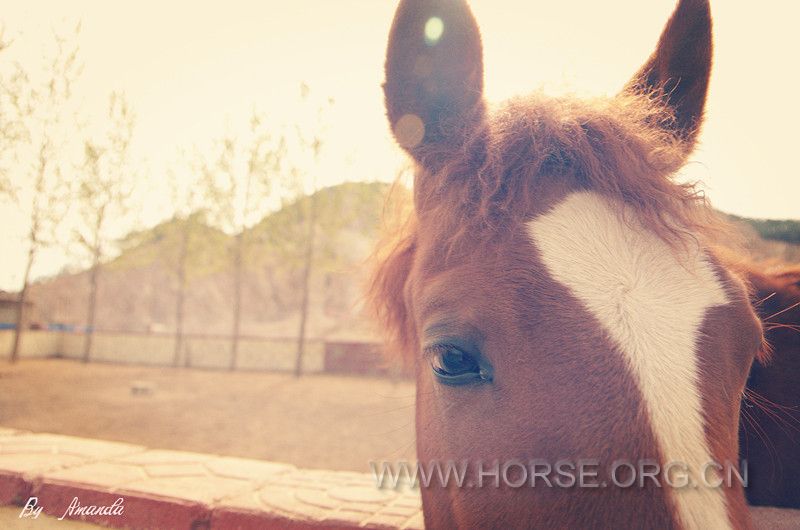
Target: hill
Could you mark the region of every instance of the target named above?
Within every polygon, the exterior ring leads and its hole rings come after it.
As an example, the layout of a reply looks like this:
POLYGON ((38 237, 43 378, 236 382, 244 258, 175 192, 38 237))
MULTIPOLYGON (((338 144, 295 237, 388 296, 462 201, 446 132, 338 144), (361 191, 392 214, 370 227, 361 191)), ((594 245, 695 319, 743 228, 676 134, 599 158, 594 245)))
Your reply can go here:
MULTIPOLYGON (((359 337, 370 334, 369 326, 358 318, 363 267, 377 236, 390 185, 382 183, 343 183, 287 204, 241 234, 247 243, 244 267, 241 329, 244 335, 273 336, 293 336, 298 328, 301 285, 301 270, 307 237, 308 218, 312 200, 317 208, 317 225, 309 329, 309 336, 359 337)), ((130 234, 122 243, 122 253, 104 266, 99 283, 97 325, 100 330, 169 331, 175 327, 175 303, 178 286, 177 268, 182 240, 187 224, 191 234, 187 251, 187 289, 185 327, 187 333, 228 334, 232 326, 231 294, 233 290, 231 251, 235 237, 208 225, 199 211, 186 220, 173 219, 146 230, 130 234)), ((80 326, 86 321, 88 273, 83 271, 45 280, 32 286, 31 295, 44 321, 80 326)))
MULTIPOLYGON (((361 316, 360 295, 364 278, 365 263, 379 234, 391 186, 383 183, 343 183, 287 204, 242 233, 248 249, 244 261, 242 313, 242 334, 263 336, 294 336, 298 329, 303 260, 312 200, 317 210, 317 228, 308 335, 318 337, 361 338, 374 336, 371 326, 361 316)), ((122 243, 122 253, 104 267, 100 280, 97 322, 98 329, 140 331, 172 331, 175 325, 175 304, 178 287, 177 267, 184 233, 191 234, 187 248, 187 290, 185 328, 187 333, 228 334, 232 326, 231 305, 233 282, 231 251, 235 237, 210 226, 199 211, 188 219, 173 219, 146 230, 130 234, 122 243)), ((85 271, 48 279, 32 286, 31 293, 42 320, 80 326, 85 322, 88 275, 85 271)), ((751 260, 800 262, 800 222, 757 220, 727 216, 740 229, 751 260)), ((401 190, 396 197, 402 201, 408 198, 401 190)))
POLYGON ((800 221, 788 220, 770 220, 745 218, 733 215, 726 215, 727 219, 738 228, 743 238, 744 246, 751 259, 762 262, 775 262, 800 263, 800 221))
POLYGON ((800 245, 800 221, 792 220, 752 219, 729 215, 730 219, 748 224, 760 237, 766 240, 779 241, 796 245, 800 245))

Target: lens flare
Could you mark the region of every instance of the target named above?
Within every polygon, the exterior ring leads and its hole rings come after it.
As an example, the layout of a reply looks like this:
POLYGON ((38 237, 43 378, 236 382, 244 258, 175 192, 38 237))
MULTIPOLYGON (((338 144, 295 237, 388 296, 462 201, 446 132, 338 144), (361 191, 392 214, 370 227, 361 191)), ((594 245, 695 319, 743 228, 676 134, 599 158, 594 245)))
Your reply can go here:
POLYGON ((427 20, 424 28, 425 40, 428 45, 433 46, 441 39, 444 29, 444 24, 441 18, 437 17, 432 17, 427 20))
POLYGON ((399 144, 403 147, 409 149, 417 146, 423 140, 425 133, 425 127, 424 123, 420 117, 414 114, 405 114, 398 120, 394 126, 394 134, 399 144))

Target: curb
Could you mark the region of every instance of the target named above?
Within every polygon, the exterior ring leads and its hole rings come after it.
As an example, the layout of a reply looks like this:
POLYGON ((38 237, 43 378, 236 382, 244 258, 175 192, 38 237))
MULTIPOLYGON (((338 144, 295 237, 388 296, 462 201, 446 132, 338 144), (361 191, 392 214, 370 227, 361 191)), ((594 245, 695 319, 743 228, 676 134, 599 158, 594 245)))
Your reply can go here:
POLYGON ((424 527, 418 491, 377 489, 371 475, 366 473, 300 469, 288 464, 187 452, 153 449, 131 444, 0 428, 0 505, 16 505, 22 507, 32 499, 48 515, 119 528, 251 529, 282 528, 293 530, 318 529, 397 529, 420 530, 424 527), (100 513, 82 512, 73 505, 76 501, 82 507, 109 507, 100 513), (115 500, 122 509, 111 514, 115 500))

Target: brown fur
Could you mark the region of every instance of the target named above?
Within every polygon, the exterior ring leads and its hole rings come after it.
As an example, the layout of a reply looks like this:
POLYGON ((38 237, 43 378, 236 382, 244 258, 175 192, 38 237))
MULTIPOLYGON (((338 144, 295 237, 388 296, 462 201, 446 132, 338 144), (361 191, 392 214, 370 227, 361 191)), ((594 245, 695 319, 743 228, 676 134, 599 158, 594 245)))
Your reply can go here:
POLYGON ((750 483, 746 493, 751 504, 800 508, 800 491, 797 487, 797 479, 800 475, 800 375, 800 287, 800 267, 764 271, 762 267, 750 266, 744 270, 753 287, 753 302, 765 324, 767 341, 772 351, 770 359, 765 362, 755 364, 750 374, 742 404, 742 419, 740 423, 740 443, 742 459, 747 460, 750 474, 750 483))
POLYGON ((708 86, 713 52, 713 42, 711 36, 712 21, 708 2, 704 0, 687 0, 681 2, 668 22, 659 42, 657 50, 634 77, 629 86, 631 91, 643 93, 652 92, 668 106, 676 111, 674 120, 663 124, 680 138, 689 149, 693 148, 702 121, 708 86))
MULTIPOLYGON (((415 209, 399 236, 383 252, 370 290, 373 306, 398 351, 417 368, 417 449, 420 460, 537 458, 596 458, 607 464, 615 459, 662 459, 640 394, 615 347, 571 292, 550 278, 525 230, 525 223, 551 208, 571 192, 588 189, 630 206, 637 220, 680 252, 691 238, 708 247, 718 224, 696 188, 671 180, 692 149, 701 122, 710 68, 711 25, 707 1, 682 0, 651 58, 618 97, 588 101, 534 95, 513 100, 489 115, 482 97, 481 37, 467 5, 457 0, 403 0, 398 7, 387 50, 385 94, 389 121, 400 143, 417 162, 414 190, 415 209), (496 370, 493 383, 454 388, 434 382, 427 360, 420 357, 428 326, 444 322, 450 333, 472 335, 496 370), (423 25, 433 16, 442 18, 445 30, 439 43, 424 42, 423 25), (424 135, 408 134, 407 125, 422 122, 424 135)), ((421 492, 428 527, 624 527, 634 522, 645 529, 679 527, 672 497, 663 489, 475 489, 432 487, 421 492)), ((741 284, 720 267, 719 273, 733 303, 709 314, 702 327, 701 362, 705 392, 703 398, 709 446, 717 459, 736 459, 736 418, 746 375, 761 340, 761 330, 741 284)), ((731 522, 735 528, 750 528, 741 487, 726 490, 731 522)))

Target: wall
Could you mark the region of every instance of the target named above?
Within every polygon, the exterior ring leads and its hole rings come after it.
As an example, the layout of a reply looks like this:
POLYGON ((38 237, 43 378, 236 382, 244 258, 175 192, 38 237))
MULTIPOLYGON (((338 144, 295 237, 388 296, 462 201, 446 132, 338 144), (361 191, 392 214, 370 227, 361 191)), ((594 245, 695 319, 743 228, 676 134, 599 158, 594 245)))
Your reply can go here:
MULTIPOLYGON (((138 333, 95 332, 92 353, 92 361, 128 364, 172 365, 175 345, 174 338, 170 335, 138 333)), ((250 337, 240 338, 237 369, 285 371, 294 370, 297 341, 292 338, 281 338, 273 339, 250 337)), ((84 342, 84 334, 65 332, 30 330, 23 334, 20 358, 62 357, 77 359, 82 357, 84 342)), ((179 361, 181 366, 228 369, 230 361, 230 339, 225 337, 191 335, 186 337, 179 361)), ((325 342, 317 338, 306 341, 303 369, 305 373, 323 372, 325 367, 325 342)), ((9 356, 13 340, 13 330, 1 330, 0 338, 0 355, 9 356)))
MULTIPOLYGON (((22 337, 20 358, 41 358, 55 355, 61 347, 62 338, 61 332, 32 330, 24 333, 22 337)), ((13 345, 14 335, 14 330, 0 330, 0 358, 10 356, 11 349, 13 345)))
POLYGON ((351 342, 337 341, 325 343, 324 371, 328 373, 367 375, 376 375, 396 377, 405 374, 397 363, 393 363, 382 354, 382 348, 380 344, 365 342, 351 342))

